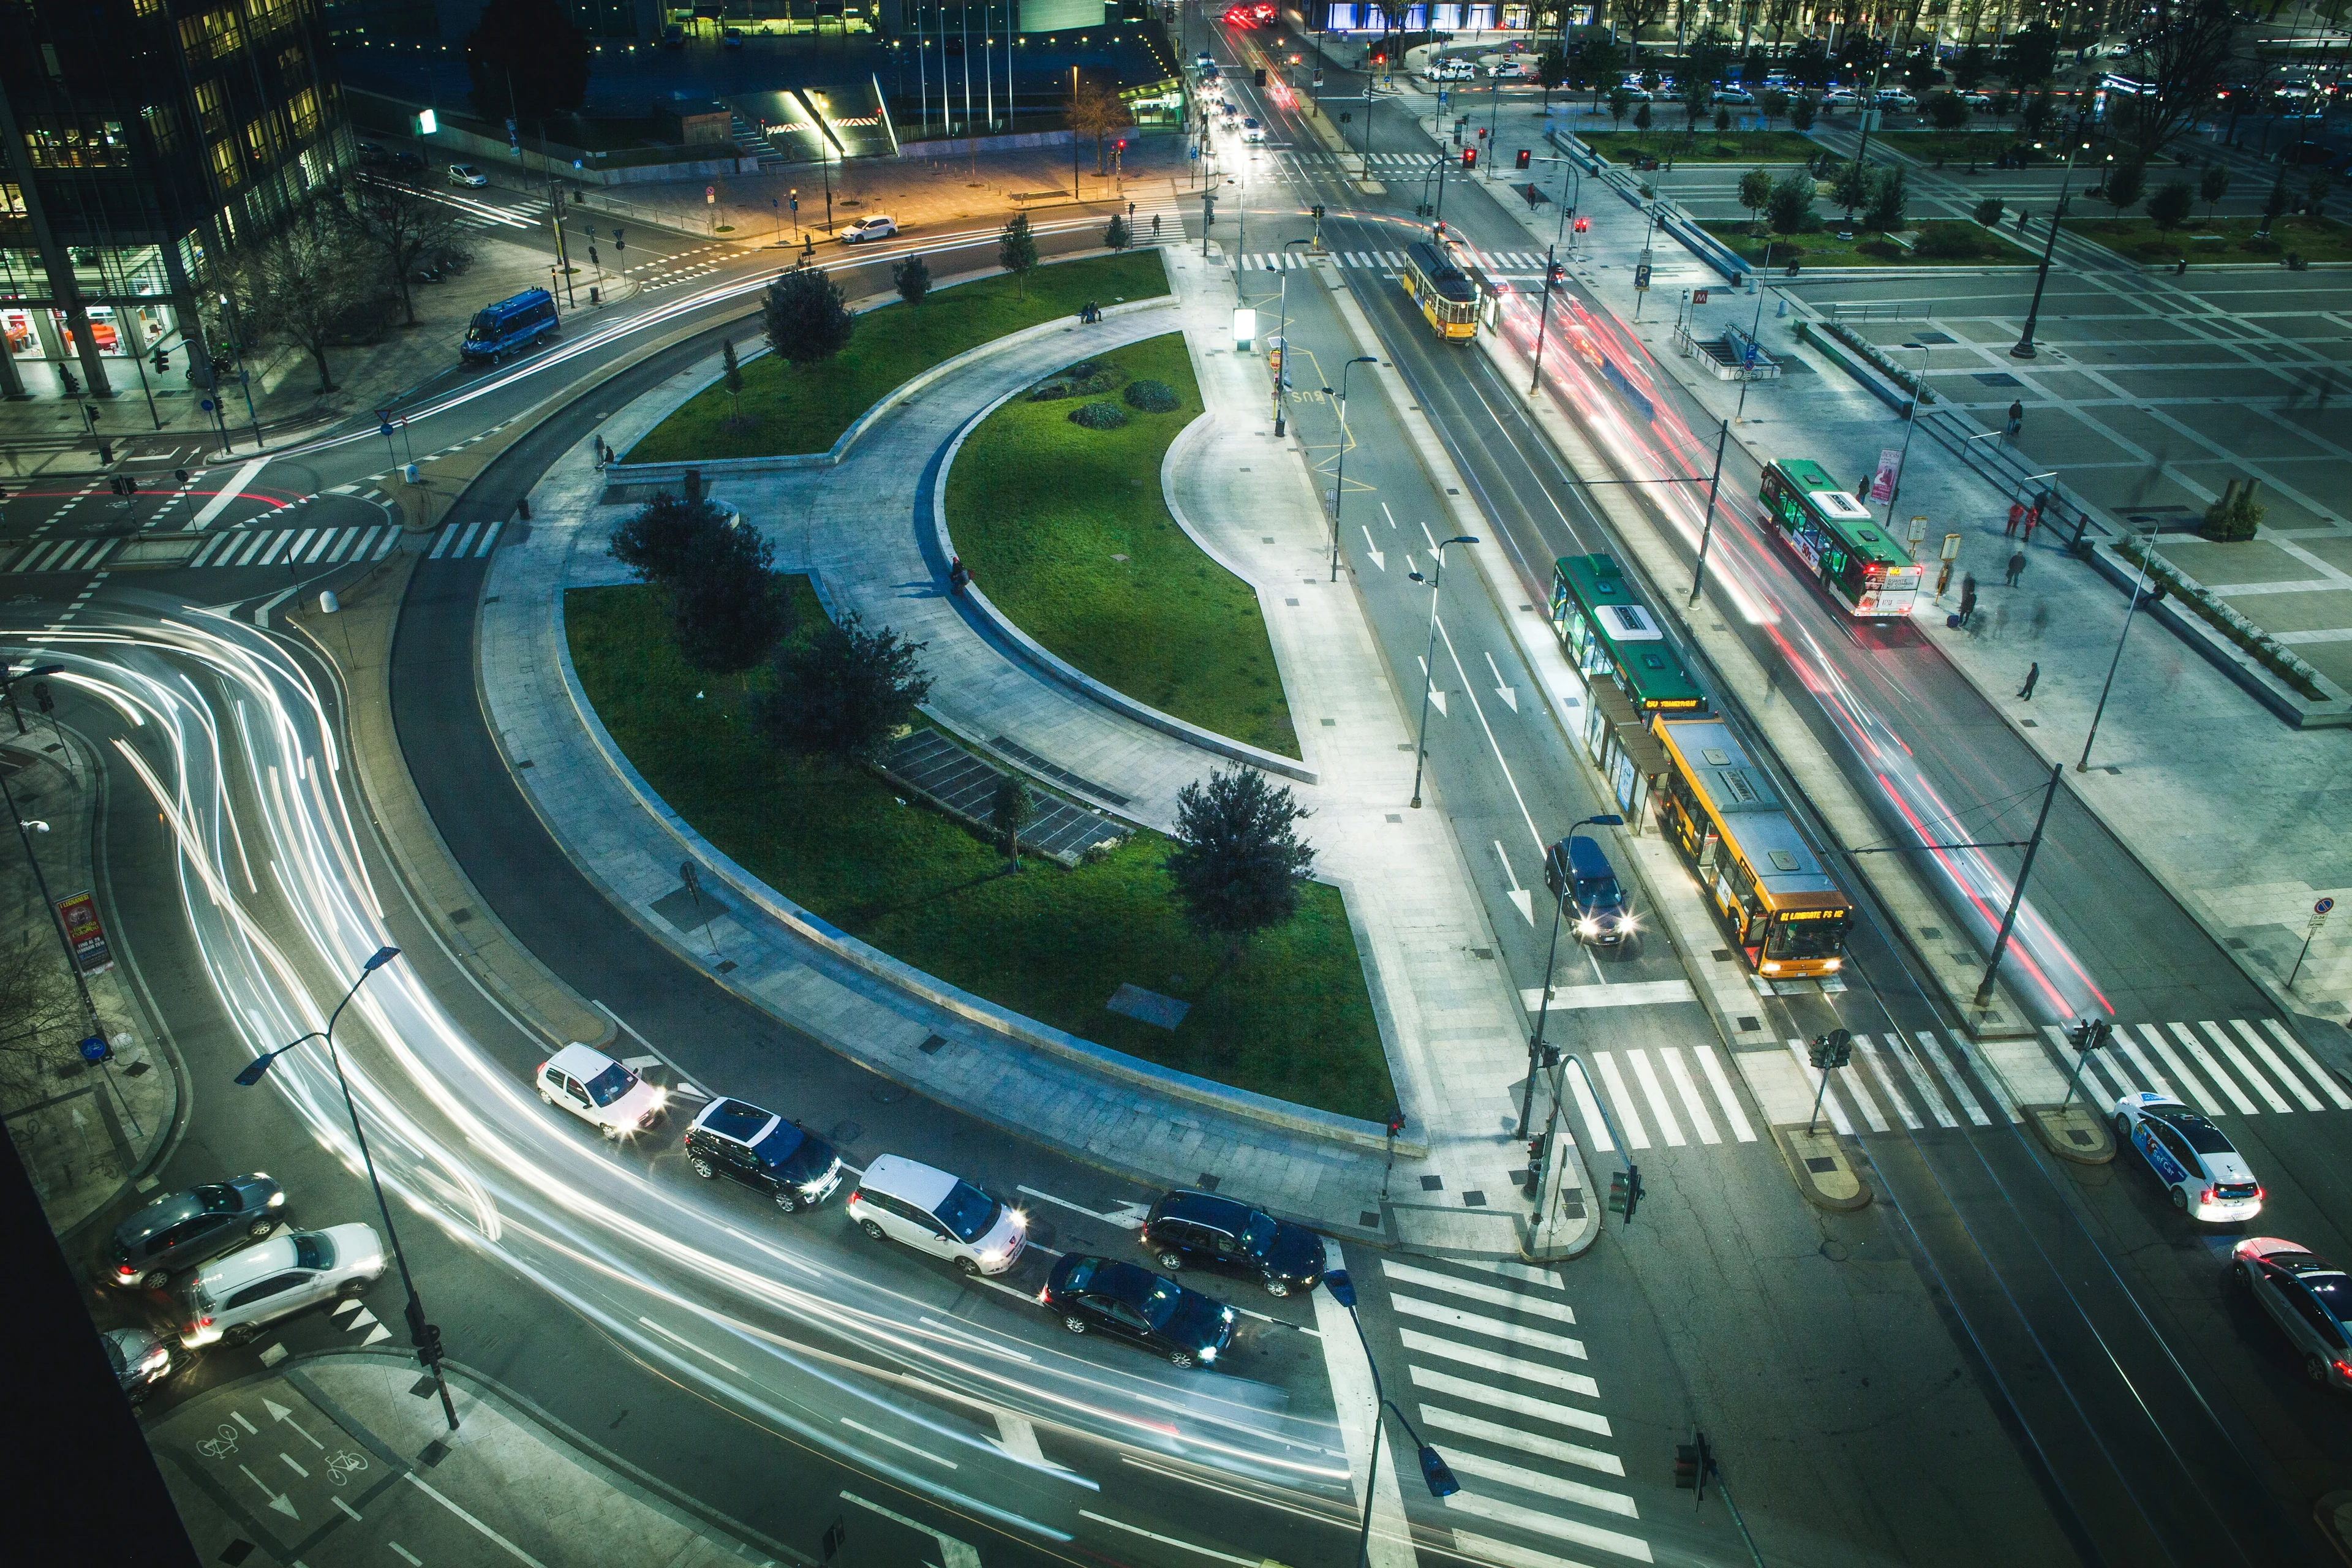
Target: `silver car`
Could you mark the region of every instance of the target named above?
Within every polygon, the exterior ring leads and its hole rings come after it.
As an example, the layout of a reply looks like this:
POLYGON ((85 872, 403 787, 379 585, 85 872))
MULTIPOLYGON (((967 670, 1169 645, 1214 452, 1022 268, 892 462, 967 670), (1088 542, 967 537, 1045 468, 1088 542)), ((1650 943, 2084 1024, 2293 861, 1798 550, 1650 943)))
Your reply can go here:
POLYGON ((175 1367, 170 1345, 154 1334, 140 1328, 120 1328, 101 1332, 101 1342, 123 1394, 133 1406, 141 1404, 154 1386, 168 1377, 175 1367))
POLYGON ((313 1232, 289 1232, 220 1259, 202 1268, 183 1290, 185 1326, 180 1337, 184 1347, 193 1349, 216 1342, 245 1344, 264 1325, 315 1305, 360 1295, 383 1272, 388 1258, 375 1231, 366 1224, 352 1223, 313 1232))
POLYGON ((2274 1322, 2300 1357, 2305 1378, 2316 1389, 2352 1389, 2352 1276, 2297 1245, 2278 1237, 2250 1237, 2233 1247, 2229 1276, 2239 1289, 2250 1293, 2274 1322))

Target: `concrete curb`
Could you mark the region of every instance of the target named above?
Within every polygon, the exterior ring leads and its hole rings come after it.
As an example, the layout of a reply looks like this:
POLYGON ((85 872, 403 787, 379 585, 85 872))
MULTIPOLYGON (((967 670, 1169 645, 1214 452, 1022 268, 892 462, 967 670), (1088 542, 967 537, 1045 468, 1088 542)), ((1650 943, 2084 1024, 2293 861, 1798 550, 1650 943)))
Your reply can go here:
POLYGON ((1814 1206, 1832 1212, 1854 1212, 1870 1205, 1875 1194, 1853 1169, 1835 1131, 1813 1132, 1799 1127, 1776 1125, 1771 1128, 1772 1140, 1801 1194, 1814 1206), (1808 1162, 1814 1160, 1831 1161, 1833 1170, 1817 1173, 1808 1162), (1851 1194, 1834 1190, 1849 1182, 1854 1189, 1851 1194))
MULTIPOLYGON (((1319 774, 1307 764, 1226 737, 1151 707, 1090 677, 1041 645, 996 607, 977 583, 967 585, 961 596, 988 626, 1042 673, 1106 708, 1188 743, 1235 762, 1311 784, 1319 783, 1319 774)), ((1022 393, 1017 387, 981 409, 954 435, 940 456, 933 481, 932 524, 935 543, 944 561, 957 558, 947 523, 946 504, 949 474, 965 439, 998 409, 1022 393)), ((1168 501, 1168 463, 1162 460, 1162 501, 1168 501)), ((982 348, 1008 345, 1025 334, 1016 334, 982 348)), ((1171 443, 1171 454, 1199 420, 1171 443)), ((1174 306, 1173 294, 1150 304, 1174 306)), ((1199 545, 1199 536, 1185 525, 1186 535, 1199 545)), ((1232 566, 1207 552, 1229 572, 1232 566)))
POLYGON ((2059 1105, 2048 1103, 2021 1103, 2018 1109, 2051 1153, 2074 1163, 2093 1166, 2109 1163, 2115 1160, 2118 1150, 2105 1118, 2096 1114, 2087 1101, 2079 1100, 2063 1110, 2059 1105), (2062 1130, 2087 1132, 2090 1143, 2059 1136, 2062 1130), (2066 1127, 2079 1121, 2087 1127, 2066 1127))

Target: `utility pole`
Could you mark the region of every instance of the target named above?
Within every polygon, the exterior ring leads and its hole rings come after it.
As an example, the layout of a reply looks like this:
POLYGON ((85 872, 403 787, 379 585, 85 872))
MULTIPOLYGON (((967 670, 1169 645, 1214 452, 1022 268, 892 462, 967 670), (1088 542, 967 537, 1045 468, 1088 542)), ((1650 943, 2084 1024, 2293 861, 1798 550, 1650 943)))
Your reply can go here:
POLYGON ((1711 537, 1712 520, 1716 510, 1721 472, 1727 439, 1728 421, 1725 421, 1720 430, 1713 473, 1709 482, 1707 504, 1703 523, 1702 537, 1698 549, 1693 587, 1687 603, 1696 605, 1702 591, 1706 563, 1711 537))
POLYGON ((1998 972, 2010 940, 2030 874, 2032 868, 2064 766, 2063 763, 2053 764, 2044 799, 1991 952, 1988 965, 1975 994, 1974 1005, 1981 1008, 1989 1005, 1993 996, 1998 972))

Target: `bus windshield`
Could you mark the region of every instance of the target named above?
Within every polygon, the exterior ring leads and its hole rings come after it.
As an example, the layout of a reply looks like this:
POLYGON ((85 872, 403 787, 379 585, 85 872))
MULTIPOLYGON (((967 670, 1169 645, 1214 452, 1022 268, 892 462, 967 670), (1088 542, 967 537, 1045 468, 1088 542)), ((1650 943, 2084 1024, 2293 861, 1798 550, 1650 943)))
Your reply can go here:
POLYGON ((1841 951, 1847 921, 1843 911, 1826 918, 1810 918, 1793 921, 1783 916, 1773 920, 1764 952, 1765 958, 1782 961, 1833 956, 1841 951))

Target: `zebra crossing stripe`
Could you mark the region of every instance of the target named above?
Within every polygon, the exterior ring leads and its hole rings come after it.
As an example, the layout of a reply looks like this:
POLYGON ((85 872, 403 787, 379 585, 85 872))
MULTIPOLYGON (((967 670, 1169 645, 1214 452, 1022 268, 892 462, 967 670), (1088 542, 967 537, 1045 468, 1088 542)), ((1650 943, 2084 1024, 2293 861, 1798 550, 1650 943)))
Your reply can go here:
MULTIPOLYGON (((1867 1034, 1856 1034, 1852 1037, 1871 1075, 1876 1079, 1887 1101, 1893 1105, 1900 1121, 1907 1130, 1918 1130, 1922 1124, 1906 1101, 1895 1089, 1878 1047, 1867 1034)), ((1866 1095, 1856 1098, 1866 1100, 1866 1095)))
POLYGON ((1595 1150, 1600 1152, 1613 1152, 1615 1146, 1587 1078, 1580 1072, 1572 1076, 1571 1088, 1595 1150))
MULTIPOLYGON (((2021 1108, 2004 1078, 1987 1065, 1979 1069, 1979 1076, 2009 1121, 2013 1124, 2022 1123, 2023 1119, 2021 1108)), ((1962 1065, 1968 1065, 1969 1056, 1967 1047, 1954 1037, 1943 1041, 1946 1049, 1956 1061, 1962 1065)))
POLYGON ((488 557, 504 525, 504 519, 492 521, 473 553, 473 558, 481 559, 488 557))
POLYGON ((1990 1119, 1954 1061, 1945 1056, 1939 1043, 1931 1032, 1920 1031, 1916 1037, 1922 1054, 1951 1089, 1972 1123, 1978 1126, 1990 1126, 1990 1119))
POLYGON ((1706 1045, 1696 1045, 1692 1048, 1711 1085, 1738 1140, 1744 1142, 1756 1141, 1756 1133, 1745 1116, 1725 1070, 1713 1047, 1706 1045))
POLYGON ((1528 1469, 1524 1467, 1467 1452, 1457 1452, 1449 1461, 1454 1469, 1533 1494, 1627 1518, 1639 1517, 1633 1499, 1616 1491, 1528 1469))
POLYGON ((1583 1360, 1589 1359, 1583 1342, 1573 1337, 1512 1324, 1502 1320, 1437 1303, 1429 1302, 1391 1291, 1391 1307, 1401 1315, 1413 1317, 1497 1339, 1517 1347, 1583 1360))
POLYGON ((2352 1095, 2347 1095, 2332 1075, 2322 1068, 2284 1026, 2277 1019, 2264 1019, 2264 1025, 2281 1047, 2299 1063, 2338 1109, 2352 1110, 2352 1095))
POLYGON ((2119 1028, 2115 1035, 2116 1047, 2124 1052, 2137 1071, 2143 1083, 2158 1092, 2175 1099, 2182 1099, 2137 1041, 2133 1039, 2127 1028, 2119 1028))
POLYGON ((1595 1448, 1528 1432, 1437 1405, 1423 1404, 1420 1407, 1423 1426, 1517 1450, 1533 1456, 1621 1478, 1625 1474, 1622 1458, 1595 1448))
POLYGON ((1570 1323, 1577 1321, 1571 1308, 1563 1302, 1553 1301, 1497 1287, 1486 1285, 1384 1258, 1381 1260, 1383 1273, 1388 1279, 1462 1296, 1465 1299, 1570 1323))
POLYGON ((2257 1108, 2222 1069, 2204 1043, 2194 1035, 2186 1024, 2175 1022, 2168 1026, 2176 1037, 2242 1113, 2250 1115, 2258 1113, 2257 1108))
POLYGON ((2242 1020, 2231 1020, 2231 1026, 2242 1037, 2246 1046, 2270 1068, 2277 1078, 2301 1102, 2305 1110, 2315 1111, 2324 1109, 2320 1102, 2284 1065, 2268 1044, 2256 1035, 2251 1025, 2242 1020))
POLYGON ((1634 1151, 1647 1150, 1651 1145, 1645 1127, 1620 1073, 1612 1053, 1597 1051, 1592 1058, 1601 1072, 1610 1097, 1617 1106, 1623 1124, 1622 1131, 1628 1144, 1634 1151))
POLYGON ((2148 1046, 2166 1065, 2173 1080, 2188 1092, 2178 1097, 2210 1114, 2225 1110, 2220 1097, 2206 1089, 2154 1025, 2145 1024, 2138 1026, 2148 1046))
POLYGON ((1513 1504, 1487 1499, 1465 1490, 1446 1497, 1447 1507, 1543 1537, 1560 1539, 1613 1552, 1645 1563, 1654 1561, 1650 1545, 1641 1538, 1513 1504))
POLYGON ((1408 1367, 1410 1379, 1417 1387, 1465 1400, 1481 1409, 1507 1413, 1605 1437, 1614 1436, 1608 1417, 1600 1414, 1475 1382, 1413 1363, 1408 1367))
POLYGON ((299 561, 305 547, 320 531, 315 529, 301 531, 288 548, 285 553, 285 562, 290 565, 299 561))
POLYGON ((1400 1336, 1405 1350, 1468 1364, 1480 1370, 1562 1390, 1590 1398, 1599 1397, 1598 1384, 1590 1376, 1476 1347, 1465 1345, 1412 1330, 1400 1329, 1400 1336))
POLYGON ((1720 1142, 1720 1135, 1677 1048, 1670 1047, 1661 1047, 1659 1055, 1701 1140, 1709 1144, 1720 1142))
POLYGON ((2285 1113, 2292 1110, 2288 1103, 2252 1065, 2235 1042, 2229 1039, 2216 1022, 2205 1021, 2200 1024, 2217 1047, 2266 1101, 2273 1112, 2285 1113))
POLYGON ((1633 1047, 1625 1053, 1657 1121, 1661 1133, 1669 1147, 1685 1147, 1687 1143, 1665 1098, 1645 1050, 1633 1047))

